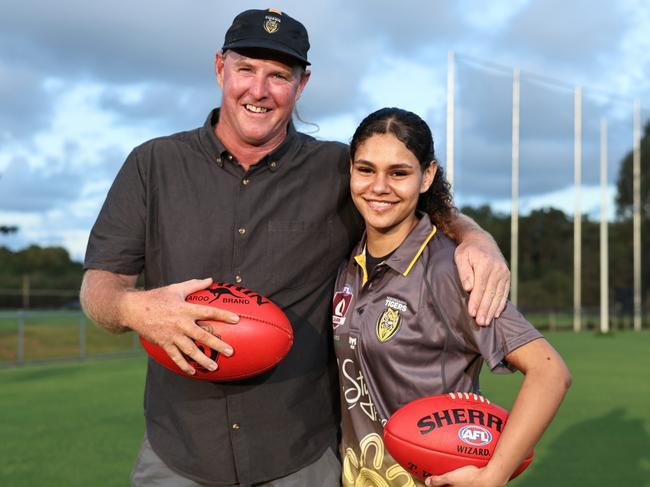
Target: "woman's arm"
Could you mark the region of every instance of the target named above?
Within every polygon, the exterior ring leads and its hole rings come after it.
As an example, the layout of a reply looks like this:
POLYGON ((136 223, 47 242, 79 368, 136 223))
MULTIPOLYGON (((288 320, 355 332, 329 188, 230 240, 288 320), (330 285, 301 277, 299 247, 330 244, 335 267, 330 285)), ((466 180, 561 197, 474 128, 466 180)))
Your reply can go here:
POLYGON ((492 457, 485 468, 463 467, 443 475, 429 478, 426 482, 426 486, 503 486, 540 438, 554 416, 571 383, 571 376, 562 358, 545 339, 537 339, 522 346, 506 356, 506 360, 525 375, 503 432, 492 457))

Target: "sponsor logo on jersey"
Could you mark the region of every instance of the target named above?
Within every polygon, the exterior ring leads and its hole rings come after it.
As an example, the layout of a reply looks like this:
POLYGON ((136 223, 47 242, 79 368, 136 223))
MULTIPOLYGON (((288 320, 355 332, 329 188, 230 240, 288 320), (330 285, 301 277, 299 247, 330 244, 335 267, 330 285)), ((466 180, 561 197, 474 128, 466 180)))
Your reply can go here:
POLYGON ((490 443, 492 439, 492 435, 490 431, 483 427, 476 425, 469 425, 460 429, 458 433, 458 437, 464 442, 473 446, 481 446, 486 445, 490 443))
POLYGON ((349 410, 358 410, 372 421, 381 421, 375 406, 370 395, 365 379, 361 371, 354 361, 350 359, 345 359, 340 363, 341 377, 341 384, 345 406, 349 410))
POLYGON ((402 319, 400 311, 391 307, 387 307, 383 312, 378 319, 376 327, 376 335, 380 342, 386 342, 394 336, 399 329, 402 319))
POLYGON ((334 296, 333 301, 333 311, 332 318, 333 328, 335 329, 344 324, 353 296, 351 288, 349 285, 345 285, 342 291, 337 291, 334 296))

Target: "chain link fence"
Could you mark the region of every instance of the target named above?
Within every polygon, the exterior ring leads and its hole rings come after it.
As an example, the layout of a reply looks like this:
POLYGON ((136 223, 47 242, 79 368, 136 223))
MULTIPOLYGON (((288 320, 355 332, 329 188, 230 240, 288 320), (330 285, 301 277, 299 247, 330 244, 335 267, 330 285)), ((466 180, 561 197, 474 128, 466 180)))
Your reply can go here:
POLYGON ((80 310, 42 310, 20 309, 22 310, 0 311, 0 367, 19 366, 36 363, 47 363, 65 360, 83 360, 87 358, 112 357, 140 354, 142 350, 137 335, 133 333, 113 335, 98 327, 80 310))

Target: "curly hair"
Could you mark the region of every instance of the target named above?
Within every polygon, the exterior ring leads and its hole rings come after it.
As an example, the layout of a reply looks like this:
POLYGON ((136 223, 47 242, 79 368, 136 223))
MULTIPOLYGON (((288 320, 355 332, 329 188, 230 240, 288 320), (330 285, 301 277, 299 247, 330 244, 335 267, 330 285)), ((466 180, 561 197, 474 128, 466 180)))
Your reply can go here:
MULTIPOLYGON (((405 145, 408 150, 412 152, 419 162, 422 171, 426 170, 429 165, 435 161, 434 143, 431 131, 426 122, 414 113, 399 108, 391 107, 377 110, 366 117, 357 128, 350 142, 350 154, 353 161, 360 145, 375 134, 392 134, 405 145)), ((444 231, 448 229, 450 222, 458 211, 453 203, 450 186, 444 175, 443 169, 438 166, 434 179, 428 190, 420 195, 417 204, 417 209, 428 214, 432 222, 444 231)))

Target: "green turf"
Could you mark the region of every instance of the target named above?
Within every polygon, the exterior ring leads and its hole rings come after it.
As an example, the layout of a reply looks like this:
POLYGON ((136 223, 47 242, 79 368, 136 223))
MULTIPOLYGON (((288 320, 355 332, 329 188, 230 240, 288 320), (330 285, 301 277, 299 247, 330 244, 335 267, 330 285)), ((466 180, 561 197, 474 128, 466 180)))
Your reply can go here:
MULTIPOLYGON (((621 332, 606 336, 590 333, 546 333, 547 338, 563 356, 573 376, 573 383, 555 419, 537 446, 535 459, 528 470, 510 484, 514 486, 650 486, 650 331, 637 332, 621 332)), ((483 393, 495 402, 509 408, 513 401, 521 379, 521 374, 501 376, 484 371, 481 377, 483 393)))
MULTIPOLYGON (((145 361, 142 357, 60 365, 36 366, 0 370, 0 421, 2 437, 0 444, 0 486, 49 486, 128 486, 128 478, 143 431, 142 401, 145 361)), ((572 372, 574 383, 555 420, 537 447, 535 459, 527 471, 510 484, 514 486, 619 486, 650 487, 650 331, 640 333, 626 332, 604 337, 589 333, 547 333, 549 340, 564 356, 572 372)), ((482 377, 483 393, 495 402, 509 408, 516 393, 521 376, 500 376, 484 373, 482 377)))
POLYGON ((146 359, 141 356, 134 358, 90 361, 83 363, 43 366, 30 366, 19 369, 0 370, 0 421, 2 433, 0 444, 0 486, 126 486, 133 461, 143 434, 142 395, 146 359))

